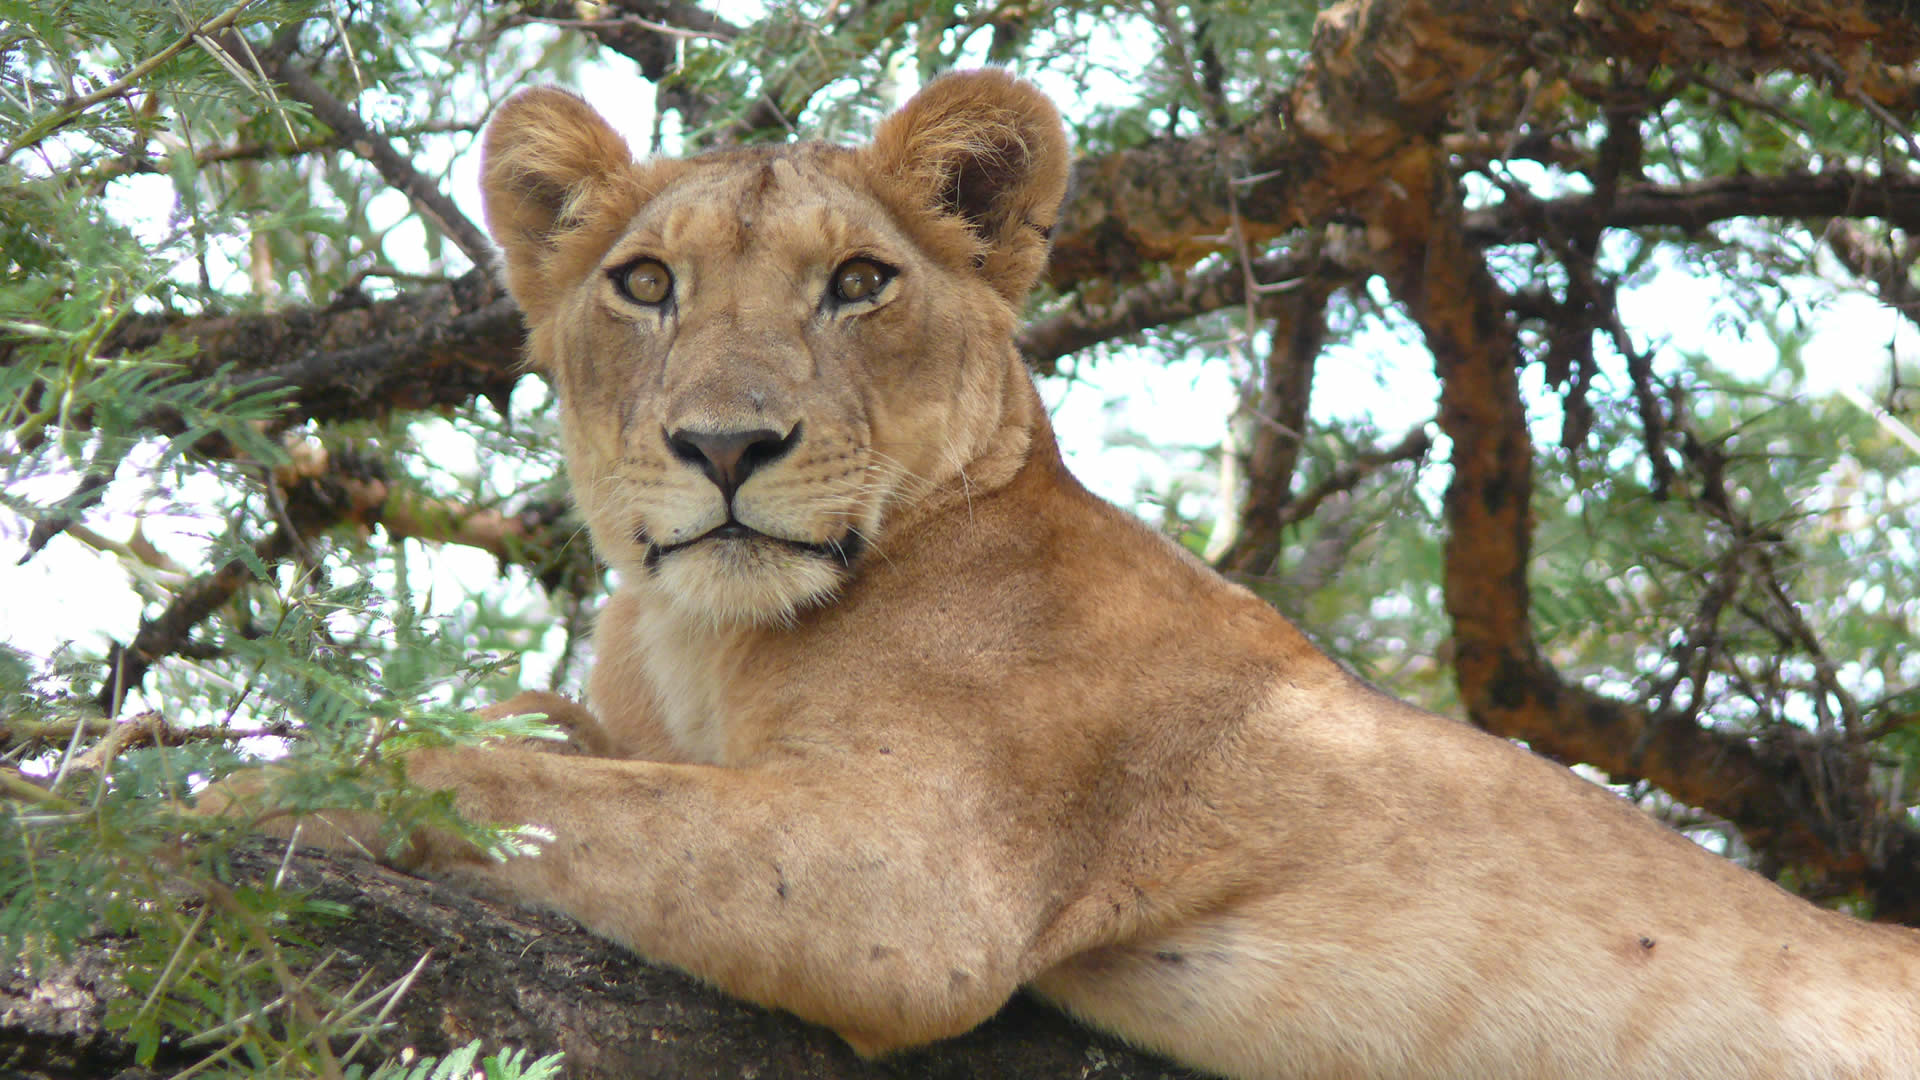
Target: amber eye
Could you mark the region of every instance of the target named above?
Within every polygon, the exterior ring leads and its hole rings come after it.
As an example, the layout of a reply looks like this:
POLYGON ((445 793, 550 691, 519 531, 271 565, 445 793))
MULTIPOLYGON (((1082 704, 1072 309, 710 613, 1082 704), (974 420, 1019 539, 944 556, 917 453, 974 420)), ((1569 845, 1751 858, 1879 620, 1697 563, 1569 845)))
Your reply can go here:
POLYGON ((834 298, 842 302, 851 302, 870 299, 880 291, 893 274, 891 269, 869 259, 858 258, 849 260, 836 269, 833 276, 832 289, 834 298))
POLYGON ((666 301, 671 294, 673 281, 671 273, 665 265, 654 259, 640 259, 609 272, 615 287, 626 298, 639 304, 658 305, 666 301))

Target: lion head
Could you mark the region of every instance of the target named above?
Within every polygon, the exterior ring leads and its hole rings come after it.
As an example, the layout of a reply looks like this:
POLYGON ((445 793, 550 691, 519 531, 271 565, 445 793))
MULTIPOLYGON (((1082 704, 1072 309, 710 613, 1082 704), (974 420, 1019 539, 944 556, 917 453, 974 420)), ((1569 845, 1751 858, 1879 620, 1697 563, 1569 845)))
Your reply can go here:
POLYGON ((939 79, 881 124, 871 145, 851 149, 814 143, 721 151, 690 159, 635 163, 620 136, 587 104, 560 89, 524 90, 503 106, 485 137, 483 179, 488 224, 503 250, 507 284, 530 324, 530 357, 556 384, 572 485, 598 550, 629 586, 653 589, 678 611, 720 624, 776 624, 832 597, 915 511, 943 491, 983 481, 969 472, 997 452, 1024 453, 1034 414, 1031 384, 1010 341, 1017 310, 1040 272, 1067 177, 1067 147, 1058 114, 1037 90, 999 71, 980 71, 939 79))

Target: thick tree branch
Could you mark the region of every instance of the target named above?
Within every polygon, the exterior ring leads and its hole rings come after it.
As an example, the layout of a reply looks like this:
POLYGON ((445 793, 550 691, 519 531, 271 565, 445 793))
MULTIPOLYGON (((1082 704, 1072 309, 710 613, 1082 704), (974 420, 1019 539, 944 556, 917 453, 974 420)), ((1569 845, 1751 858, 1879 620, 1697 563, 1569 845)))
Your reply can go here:
POLYGON ((516 306, 494 288, 486 271, 477 269, 450 283, 420 288, 393 299, 371 302, 354 293, 326 308, 291 309, 260 315, 177 318, 146 316, 126 320, 112 344, 115 352, 134 351, 174 337, 197 346, 188 362, 197 378, 227 377, 240 389, 283 387, 289 392, 283 422, 377 419, 393 412, 463 404, 482 397, 502 408, 525 369, 520 348, 525 332, 516 306))
MULTIPOLYGON (((835 1036, 791 1017, 745 1005, 674 971, 653 967, 558 917, 512 908, 360 862, 300 851, 288 862, 287 886, 350 911, 350 917, 301 927, 319 956, 336 949, 353 960, 328 966, 322 988, 336 993, 363 975, 373 987, 395 981, 427 955, 426 968, 392 1012, 376 1053, 442 1054, 478 1036, 491 1047, 521 1047, 534 1054, 564 1051, 569 1080, 661 1080, 753 1076, 799 1080, 958 1080, 981 1077, 1075 1080, 1091 1075, 1118 1080, 1176 1080, 1189 1075, 1093 1033, 1022 996, 982 1028, 930 1048, 877 1061, 863 1061, 835 1036)), ((111 1076, 132 1065, 132 1048, 108 1034, 102 1016, 118 995, 119 941, 102 937, 77 942, 73 958, 34 978, 16 969, 0 970, 0 1058, 8 1075, 43 1080, 111 1076)), ((280 854, 264 844, 235 854, 235 880, 255 883, 275 876, 280 854)), ((214 1048, 167 1044, 155 1065, 170 1075, 214 1048)))
POLYGON ((1490 5, 1470 0, 1347 0, 1320 13, 1310 56, 1286 103, 1235 132, 1162 142, 1082 161, 1074 172, 1075 198, 1057 230, 1050 280, 1063 290, 1095 277, 1125 278, 1145 262, 1191 262, 1202 253, 1223 249, 1234 209, 1218 162, 1239 159, 1248 163, 1236 209, 1256 241, 1305 223, 1372 217, 1401 146, 1446 132, 1449 116, 1472 114, 1481 130, 1511 129, 1524 103, 1510 92, 1525 71, 1553 73, 1577 64, 1628 58, 1646 67, 1716 65, 1738 73, 1793 71, 1831 82, 1843 71, 1849 84, 1901 117, 1920 109, 1920 83, 1908 67, 1920 52, 1920 22, 1911 8, 1865 0, 1741 5, 1734 11, 1715 3, 1645 4, 1589 0, 1578 5, 1549 0, 1490 5))
POLYGON ((1828 172, 1765 176, 1740 175, 1679 185, 1635 184, 1619 187, 1610 205, 1602 205, 1596 196, 1572 196, 1553 199, 1508 199, 1498 207, 1469 214, 1464 224, 1470 238, 1480 245, 1510 243, 1551 230, 1557 235, 1573 235, 1591 228, 1676 227, 1692 231, 1735 217, 1807 218, 1811 219, 1877 217, 1904 228, 1920 228, 1920 175, 1869 176, 1836 169, 1828 172))
POLYGON ((1294 476, 1306 434, 1314 368, 1326 336, 1326 305, 1334 290, 1331 284, 1321 279, 1307 279, 1297 288, 1272 299, 1271 343, 1262 368, 1261 387, 1248 437, 1245 465, 1246 488, 1235 516, 1236 532, 1213 562, 1224 572, 1255 576, 1268 573, 1279 555, 1284 529, 1282 514, 1292 500, 1294 476))
POLYGON ((1852 806, 1836 813, 1832 778, 1861 775, 1851 764, 1857 744, 1781 726, 1759 742, 1740 732, 1701 726, 1677 715, 1658 715, 1566 682, 1538 650, 1531 621, 1527 569, 1530 552, 1533 449, 1519 387, 1520 347, 1482 252, 1466 235, 1452 179, 1436 159, 1408 152, 1394 189, 1407 195, 1387 216, 1395 242, 1388 254, 1391 286, 1423 331, 1441 380, 1440 426, 1453 442, 1453 477, 1446 496, 1445 598, 1454 629, 1454 665, 1462 700, 1476 723, 1558 759, 1591 763, 1620 780, 1645 779, 1683 801, 1735 822, 1755 844, 1866 890, 1881 918, 1920 922, 1920 865, 1904 857, 1920 849, 1912 827, 1893 822, 1887 848, 1873 860, 1861 859, 1857 812, 1872 813, 1873 801, 1859 792, 1847 797, 1852 806))
MULTIPOLYGON (((1495 9, 1468 0, 1350 0, 1321 14, 1309 63, 1285 104, 1237 132, 1162 142, 1085 159, 1076 166, 1076 194, 1055 233, 1051 280, 1064 291, 1102 276, 1127 282, 1145 262, 1168 260, 1178 266, 1224 246, 1233 203, 1254 243, 1310 221, 1371 219, 1387 192, 1399 149, 1426 133, 1445 133, 1450 112, 1466 108, 1483 128, 1499 128, 1493 102, 1462 101, 1461 94, 1489 94, 1525 67, 1556 69, 1615 50, 1644 62, 1692 41, 1705 57, 1739 71, 1804 70, 1828 79, 1827 57, 1865 83, 1893 85, 1891 71, 1920 53, 1920 27, 1911 11, 1854 0, 1743 9, 1737 24, 1720 17, 1716 5, 1563 4, 1534 0, 1495 9), (1249 162, 1237 199, 1229 199, 1222 159, 1249 162)), ((518 319, 481 275, 469 275, 453 292, 431 289, 360 310, 286 311, 270 319, 176 321, 171 330, 201 342, 208 358, 295 386, 295 416, 342 417, 500 396, 512 386, 519 333, 518 319)), ((1694 228, 1735 216, 1878 216, 1903 225, 1920 225, 1920 179, 1831 173, 1808 176, 1736 177, 1684 186, 1624 185, 1601 217, 1592 196, 1489 208, 1469 219, 1471 237, 1481 245, 1519 241, 1541 228, 1664 226, 1694 228)), ((1067 350, 1236 302, 1233 283, 1201 274, 1163 279, 1173 297, 1142 294, 1035 324, 1023 341, 1041 371, 1067 350)), ((621 9, 667 24, 723 34, 732 27, 697 25, 685 4, 627 0, 621 9)), ((154 319, 132 324, 120 347, 153 339, 154 319)), ((1885 107, 1906 108, 1894 93, 1885 107)))
MULTIPOLYGON (((1028 323, 1015 338, 1030 367, 1040 374, 1055 374, 1059 359, 1090 347, 1119 339, 1156 327, 1174 325, 1202 314, 1245 305, 1247 275, 1236 262, 1217 262, 1187 273, 1173 273, 1135 285, 1097 301, 1075 293, 1064 306, 1028 323)), ((1310 252, 1294 251, 1275 252, 1252 260, 1250 266, 1255 285, 1305 287, 1318 281, 1328 288, 1356 282, 1367 276, 1357 260, 1333 249, 1347 245, 1323 245, 1310 252)))

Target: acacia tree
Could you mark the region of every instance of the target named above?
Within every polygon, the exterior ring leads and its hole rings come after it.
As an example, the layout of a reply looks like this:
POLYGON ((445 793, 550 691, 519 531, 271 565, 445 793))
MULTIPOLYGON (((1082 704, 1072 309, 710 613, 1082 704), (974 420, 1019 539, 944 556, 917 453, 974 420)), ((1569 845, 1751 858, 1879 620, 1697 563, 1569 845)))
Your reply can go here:
POLYGON ((518 361, 522 331, 456 183, 489 108, 517 85, 615 69, 654 99, 639 149, 684 153, 727 143, 860 135, 901 89, 958 64, 1005 63, 1061 94, 1080 153, 1046 284, 1019 343, 1047 388, 1175 359, 1229 372, 1241 394, 1197 435, 1218 476, 1211 503, 1155 492, 1167 525, 1389 689, 1575 765, 1809 898, 1920 926, 1920 825, 1914 820, 1920 469, 1911 342, 1919 204, 1920 19, 1903 5, 1854 0, 1775 4, 1424 0, 1166 4, 795 2, 756 16, 682 0, 526 3, 55 2, 6 9, 0 29, 0 409, 10 535, 27 566, 89 549, 137 598, 138 616, 94 643, 29 644, 35 612, 7 603, 0 934, 17 964, 4 992, 4 1060, 51 1075, 88 1075, 125 1066, 335 1075, 406 1046, 441 1054, 468 1040, 568 1051, 573 1074, 1064 1074, 1098 1059, 1130 1076, 1156 1067, 1026 1008, 931 1058, 863 1066, 823 1034, 733 1007, 563 927, 334 859, 274 856, 178 820, 167 803, 268 737, 287 753, 286 809, 353 804, 511 846, 401 783, 394 760, 409 747, 531 731, 472 720, 466 709, 531 682, 576 687, 603 581, 562 498, 549 399, 518 361), (1383 353, 1424 358, 1434 404, 1398 431, 1371 421, 1364 372, 1383 353), (432 571, 461 550, 482 552, 498 573, 451 596, 432 571), (1893 313, 1875 339, 1822 314, 1863 295, 1893 313), (1648 309, 1645 296, 1684 287, 1708 302, 1648 309))

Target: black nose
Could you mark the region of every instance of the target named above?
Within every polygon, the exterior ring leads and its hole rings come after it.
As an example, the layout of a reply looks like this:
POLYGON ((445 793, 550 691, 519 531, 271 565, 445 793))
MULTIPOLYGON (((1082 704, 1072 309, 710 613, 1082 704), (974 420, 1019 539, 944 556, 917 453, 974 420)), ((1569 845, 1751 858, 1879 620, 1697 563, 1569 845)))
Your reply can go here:
POLYGON ((785 435, 766 429, 710 433, 683 429, 664 433, 669 448, 677 458, 702 470, 730 503, 733 495, 755 470, 784 456, 799 441, 801 429, 798 423, 785 435))

